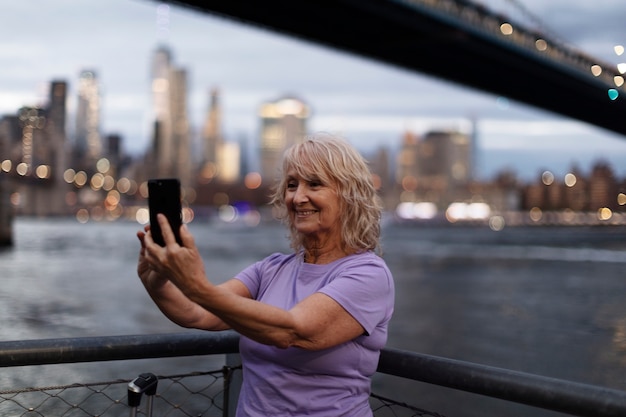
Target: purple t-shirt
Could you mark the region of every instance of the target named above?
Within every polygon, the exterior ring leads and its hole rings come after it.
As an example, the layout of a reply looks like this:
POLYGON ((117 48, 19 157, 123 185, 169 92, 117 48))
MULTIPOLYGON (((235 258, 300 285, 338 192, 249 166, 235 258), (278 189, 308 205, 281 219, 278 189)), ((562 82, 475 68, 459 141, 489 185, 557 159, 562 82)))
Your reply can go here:
POLYGON ((296 416, 342 416, 359 417, 372 416, 369 400, 371 375, 376 371, 380 350, 386 344, 388 323, 393 313, 394 297, 394 286, 391 274, 383 260, 371 251, 344 257, 329 264, 319 265, 304 263, 301 254, 274 254, 250 266, 235 277, 246 285, 255 300, 288 310, 305 298, 317 292, 323 293, 334 299, 362 325, 367 333, 343 344, 320 351, 310 351, 295 347, 283 349, 258 343, 244 336, 239 340, 243 366, 243 382, 237 412, 237 417, 296 416))

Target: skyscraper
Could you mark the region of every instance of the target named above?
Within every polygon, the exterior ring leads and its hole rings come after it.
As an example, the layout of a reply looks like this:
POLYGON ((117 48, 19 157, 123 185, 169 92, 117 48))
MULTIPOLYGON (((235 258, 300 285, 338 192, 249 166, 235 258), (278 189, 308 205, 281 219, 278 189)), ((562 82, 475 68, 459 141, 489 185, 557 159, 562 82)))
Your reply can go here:
POLYGON ((264 182, 273 182, 278 172, 280 160, 285 149, 294 144, 301 142, 307 133, 307 122, 310 115, 310 109, 304 102, 296 98, 287 96, 274 101, 266 102, 261 105, 259 112, 261 124, 260 140, 261 174, 264 182))
POLYGON ((217 88, 213 88, 210 93, 210 100, 208 109, 202 134, 202 143, 203 147, 202 152, 202 164, 211 163, 216 164, 217 158, 218 150, 223 142, 222 131, 221 133, 222 113, 219 97, 219 92, 217 88))
POLYGON ((41 186, 30 187, 28 182, 21 182, 17 188, 20 198, 20 213, 28 215, 52 215, 65 214, 65 193, 66 185, 63 179, 63 173, 66 168, 66 132, 65 128, 66 114, 67 82, 63 81, 51 81, 48 102, 46 108, 22 107, 17 114, 21 128, 21 150, 18 163, 15 170, 18 175, 32 178, 41 186))
POLYGON ((204 183, 210 182, 214 179, 220 182, 231 183, 235 182, 240 179, 241 169, 241 148, 238 142, 225 142, 222 132, 222 111, 219 98, 219 92, 217 88, 212 88, 210 95, 210 102, 202 134, 202 159, 199 180, 204 183))
POLYGON ((51 155, 50 160, 55 168, 54 174, 58 183, 63 183, 62 178, 62 173, 67 167, 67 154, 66 111, 67 91, 67 82, 63 81, 52 81, 51 84, 47 111, 48 115, 48 119, 47 128, 51 150, 51 155))
POLYGON ((187 75, 184 69, 174 67, 169 49, 163 46, 157 49, 153 57, 152 70, 153 120, 153 139, 151 160, 154 165, 148 175, 155 177, 178 177, 183 185, 189 186, 191 178, 190 143, 190 129, 187 113, 187 75))
POLYGON ((88 172, 93 172, 97 161, 102 155, 102 142, 100 130, 100 92, 97 77, 95 72, 90 70, 85 70, 80 73, 78 88, 78 93, 76 117, 76 126, 73 161, 73 165, 88 172))
POLYGON ((440 189, 450 189, 457 186, 466 185, 471 179, 471 149, 470 138, 468 135, 457 132, 452 132, 434 131, 426 134, 419 144, 417 155, 418 157, 418 168, 420 180, 435 185, 440 189))
POLYGON ((59 214, 64 212, 65 208, 65 193, 61 190, 65 190, 66 183, 63 179, 63 173, 67 167, 67 146, 66 117, 67 111, 66 106, 68 86, 67 82, 58 80, 51 82, 47 111, 48 115, 48 120, 46 126, 47 133, 49 140, 49 159, 51 166, 51 174, 53 182, 51 196, 47 199, 49 214, 59 214))
POLYGON ((419 176, 418 171, 418 160, 417 156, 419 139, 416 134, 409 131, 406 131, 403 136, 401 147, 397 155, 396 166, 396 181, 403 186, 406 191, 414 191, 419 176))

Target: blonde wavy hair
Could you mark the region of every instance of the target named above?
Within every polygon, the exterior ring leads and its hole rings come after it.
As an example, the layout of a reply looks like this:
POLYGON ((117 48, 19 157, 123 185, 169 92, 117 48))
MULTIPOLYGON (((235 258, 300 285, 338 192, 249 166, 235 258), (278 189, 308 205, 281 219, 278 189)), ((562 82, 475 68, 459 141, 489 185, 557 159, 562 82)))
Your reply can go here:
POLYGON ((380 242, 380 223, 382 207, 372 180, 372 175, 366 161, 355 148, 340 137, 325 133, 318 133, 304 138, 303 142, 288 148, 284 154, 281 175, 271 197, 270 203, 276 210, 276 217, 288 225, 291 247, 297 251, 303 248, 304 236, 297 232, 285 204, 285 194, 287 187, 287 172, 293 168, 301 178, 308 180, 318 179, 334 187, 340 199, 342 217, 341 222, 342 243, 345 249, 352 252, 361 252, 371 250, 381 253, 380 242))

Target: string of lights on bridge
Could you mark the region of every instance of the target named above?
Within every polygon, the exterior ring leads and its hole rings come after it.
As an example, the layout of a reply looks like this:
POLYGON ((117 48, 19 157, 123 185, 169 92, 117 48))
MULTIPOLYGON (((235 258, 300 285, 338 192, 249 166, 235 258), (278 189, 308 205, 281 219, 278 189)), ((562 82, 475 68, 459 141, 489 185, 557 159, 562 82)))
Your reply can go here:
MULTIPOLYGON (((462 0, 406 0, 410 3, 417 3, 455 15, 463 20, 470 22, 477 27, 485 29, 492 33, 497 33, 521 46, 545 55, 556 60, 565 61, 591 73, 593 77, 602 78, 608 87, 607 92, 608 98, 613 101, 617 99, 620 94, 619 90, 625 86, 626 62, 618 63, 614 70, 611 64, 603 63, 559 41, 554 40, 550 41, 542 34, 545 30, 544 26, 535 30, 530 30, 514 23, 505 17, 492 12, 481 5, 473 2, 462 0)), ((512 5, 519 9, 527 17, 530 13, 517 1, 509 0, 512 5)), ((619 57, 624 55, 625 49, 624 45, 614 45, 614 52, 619 57)), ((534 16, 529 16, 536 24, 540 20, 534 16)))

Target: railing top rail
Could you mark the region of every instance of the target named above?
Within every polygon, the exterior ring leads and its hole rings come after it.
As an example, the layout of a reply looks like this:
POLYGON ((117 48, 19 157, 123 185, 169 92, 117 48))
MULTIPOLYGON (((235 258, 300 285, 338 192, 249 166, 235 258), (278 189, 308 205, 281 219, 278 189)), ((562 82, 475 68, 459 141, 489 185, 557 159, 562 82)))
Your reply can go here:
POLYGON ((379 372, 482 395, 554 411, 564 412, 572 415, 594 417, 611 417, 626 416, 626 392, 592 385, 552 378, 495 367, 390 348, 387 348, 382 352, 378 368, 379 372))
MULTIPOLYGON (((626 392, 612 389, 509 370, 391 348, 386 348, 382 351, 378 367, 378 372, 519 403, 578 416, 613 417, 626 416, 626 392)), ((239 335, 232 331, 211 333, 210 332, 189 332, 165 334, 116 336, 12 341, 0 342, 0 367, 8 367, 89 362, 238 353, 239 335)))
POLYGON ((140 359, 190 356, 214 354, 237 353, 239 337, 234 331, 212 333, 202 332, 187 332, 168 334, 134 335, 30 340, 0 342, 0 367, 8 367, 38 365, 140 359))

